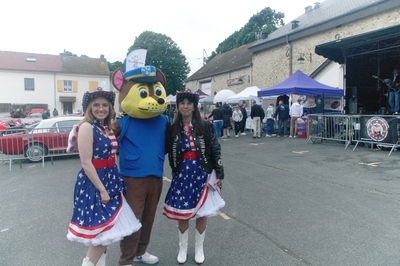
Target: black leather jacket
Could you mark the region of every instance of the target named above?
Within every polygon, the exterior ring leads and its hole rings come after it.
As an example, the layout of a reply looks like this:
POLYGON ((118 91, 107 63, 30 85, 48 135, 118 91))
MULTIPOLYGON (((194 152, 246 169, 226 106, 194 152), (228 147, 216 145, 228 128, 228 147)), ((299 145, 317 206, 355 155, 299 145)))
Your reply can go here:
MULTIPOLYGON (((192 135, 195 145, 198 158, 201 166, 204 172, 210 174, 214 168, 217 174, 217 179, 224 179, 224 171, 222 162, 221 157, 221 150, 220 145, 217 139, 213 125, 209 121, 205 121, 205 126, 206 136, 197 136, 195 127, 193 128, 192 135)), ((182 141, 181 136, 182 132, 179 132, 173 139, 169 138, 168 153, 169 163, 172 170, 172 175, 177 176, 180 169, 180 165, 182 161, 182 141)))

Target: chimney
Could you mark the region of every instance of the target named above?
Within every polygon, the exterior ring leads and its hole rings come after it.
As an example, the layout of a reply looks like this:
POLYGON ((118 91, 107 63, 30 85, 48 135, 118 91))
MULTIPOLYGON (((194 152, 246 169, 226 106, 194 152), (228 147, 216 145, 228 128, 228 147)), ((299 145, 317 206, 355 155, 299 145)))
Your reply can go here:
POLYGON ((320 7, 321 3, 319 2, 315 2, 314 5, 314 9, 316 9, 320 7))
POLYGON ((299 25, 299 21, 295 20, 294 20, 290 22, 292 23, 292 29, 294 29, 298 27, 299 25))
POLYGON ((262 35, 262 39, 264 39, 268 38, 268 33, 267 32, 263 32, 262 35))
POLYGON ((309 6, 305 7, 305 13, 309 12, 313 10, 313 8, 310 4, 309 6))

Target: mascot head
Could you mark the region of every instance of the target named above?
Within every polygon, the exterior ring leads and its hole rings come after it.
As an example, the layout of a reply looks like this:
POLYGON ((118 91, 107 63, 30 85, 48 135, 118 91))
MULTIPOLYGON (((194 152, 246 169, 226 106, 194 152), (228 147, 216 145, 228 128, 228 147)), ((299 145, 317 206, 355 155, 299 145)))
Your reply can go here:
POLYGON ((146 119, 155 117, 161 115, 165 110, 168 104, 166 96, 166 92, 164 86, 166 82, 164 74, 153 66, 144 66, 127 71, 124 75, 120 69, 117 69, 112 76, 112 81, 115 88, 120 92, 118 99, 121 109, 128 115, 133 118, 146 119))

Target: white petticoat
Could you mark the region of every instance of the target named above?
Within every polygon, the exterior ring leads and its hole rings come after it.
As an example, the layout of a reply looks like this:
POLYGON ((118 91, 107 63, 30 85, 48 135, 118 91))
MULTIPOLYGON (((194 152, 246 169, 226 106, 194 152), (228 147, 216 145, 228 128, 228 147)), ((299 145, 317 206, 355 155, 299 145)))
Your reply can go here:
POLYGON ((208 195, 206 200, 202 207, 198 210, 195 216, 195 218, 205 217, 215 215, 218 213, 218 210, 224 207, 226 203, 225 202, 221 196, 217 191, 213 191, 206 186, 203 188, 208 190, 208 195))
POLYGON ((98 245, 107 246, 112 243, 117 242, 121 240, 126 236, 130 235, 140 229, 142 225, 141 224, 134 214, 131 208, 123 195, 123 200, 122 207, 114 226, 109 230, 99 234, 95 238, 91 239, 87 239, 71 234, 73 233, 68 232, 67 237, 70 241, 80 242, 87 246, 100 246, 98 245))

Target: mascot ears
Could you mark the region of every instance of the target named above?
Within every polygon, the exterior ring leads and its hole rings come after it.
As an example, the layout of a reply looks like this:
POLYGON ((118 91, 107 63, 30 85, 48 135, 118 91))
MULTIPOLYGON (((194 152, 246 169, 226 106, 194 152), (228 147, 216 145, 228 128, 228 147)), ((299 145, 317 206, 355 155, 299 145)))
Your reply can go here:
MULTIPOLYGON (((161 70, 157 69, 155 74, 157 75, 151 79, 156 80, 153 82, 149 82, 145 76, 139 75, 135 78, 132 78, 128 81, 132 81, 136 83, 154 83, 159 82, 164 86, 165 86, 166 80, 165 76, 161 70)), ((119 91, 120 91, 124 82, 129 80, 126 80, 122 71, 119 67, 113 74, 112 77, 112 82, 115 88, 119 91)))
POLYGON ((112 75, 112 82, 115 88, 119 91, 121 90, 124 80, 123 74, 120 68, 118 68, 112 75))

